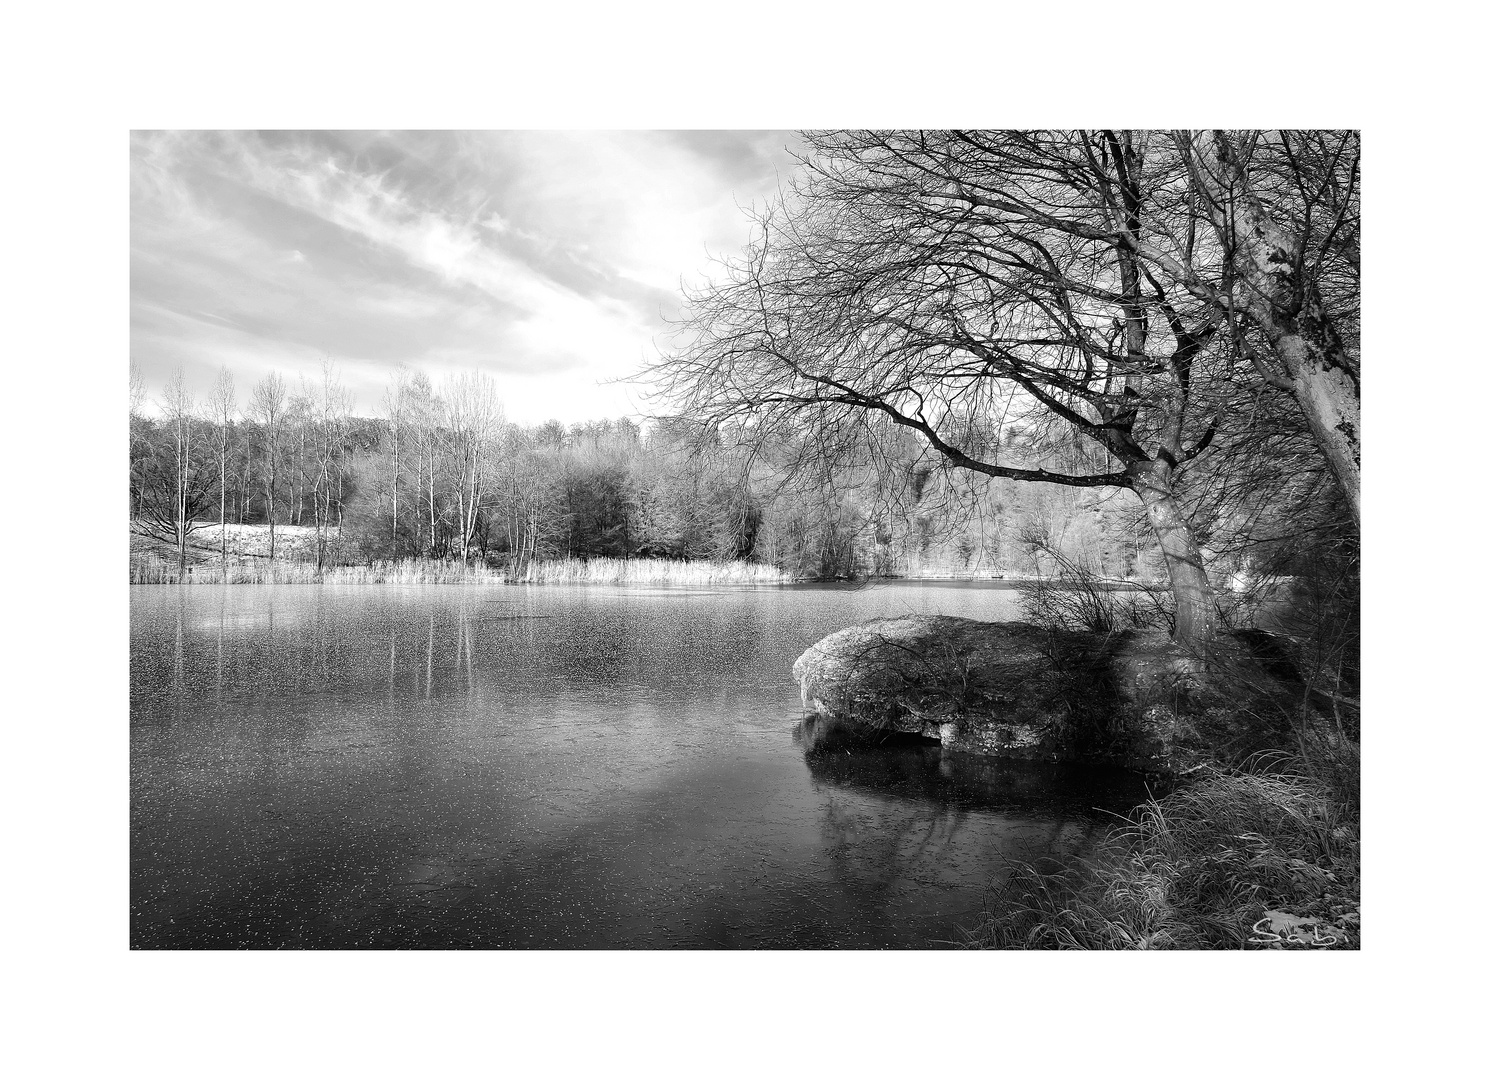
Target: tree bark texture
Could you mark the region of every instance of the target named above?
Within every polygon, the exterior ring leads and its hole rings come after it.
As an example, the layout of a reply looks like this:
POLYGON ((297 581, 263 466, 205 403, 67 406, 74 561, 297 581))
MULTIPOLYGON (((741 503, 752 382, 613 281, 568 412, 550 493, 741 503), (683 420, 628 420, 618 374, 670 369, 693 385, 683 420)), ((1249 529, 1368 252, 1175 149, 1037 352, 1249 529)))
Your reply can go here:
POLYGON ((1303 239, 1276 221, 1249 185, 1245 169, 1221 132, 1201 132, 1195 137, 1199 168, 1195 171, 1214 206, 1229 211, 1230 235, 1222 237, 1234 246, 1232 258, 1241 284, 1236 304, 1261 327, 1322 451, 1359 525, 1361 454, 1359 369, 1330 319, 1316 282, 1304 272, 1303 239))
POLYGON ((1216 605, 1214 593, 1190 524, 1172 489, 1172 470, 1164 462, 1142 462, 1129 467, 1134 489, 1142 503, 1165 558, 1175 603, 1175 639, 1204 659, 1216 628, 1216 605))

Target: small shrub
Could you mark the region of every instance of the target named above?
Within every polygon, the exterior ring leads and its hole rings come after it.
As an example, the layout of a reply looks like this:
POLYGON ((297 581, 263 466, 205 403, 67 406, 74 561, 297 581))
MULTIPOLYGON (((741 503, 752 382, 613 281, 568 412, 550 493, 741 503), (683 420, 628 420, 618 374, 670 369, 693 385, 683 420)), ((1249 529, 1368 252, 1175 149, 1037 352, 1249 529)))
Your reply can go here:
MULTIPOLYGON (((1172 633, 1174 628, 1173 605, 1167 590, 1136 582, 1120 582, 1102 576, 1085 556, 1070 557, 1057 550, 1037 533, 1026 533, 1024 540, 1032 555, 1043 554, 1055 562, 1057 572, 1050 576, 1039 575, 1016 585, 1023 617, 1035 625, 1054 630, 1081 630, 1105 634, 1127 629, 1165 628, 1172 633)), ((1033 556, 1030 563, 1039 565, 1033 556)))

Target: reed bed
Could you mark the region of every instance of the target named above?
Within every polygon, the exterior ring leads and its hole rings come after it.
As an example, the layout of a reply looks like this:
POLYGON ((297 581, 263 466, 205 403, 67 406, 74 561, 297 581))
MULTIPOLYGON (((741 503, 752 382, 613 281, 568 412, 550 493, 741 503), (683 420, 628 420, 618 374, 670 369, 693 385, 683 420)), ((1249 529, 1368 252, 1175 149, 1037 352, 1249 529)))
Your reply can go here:
POLYGON ((626 560, 611 558, 594 558, 586 560, 571 559, 534 561, 510 579, 514 582, 528 584, 678 585, 775 585, 791 580, 782 570, 770 565, 740 561, 722 562, 697 560, 683 561, 651 558, 626 560))
POLYGON ((131 561, 130 580, 132 584, 413 584, 502 584, 505 578, 502 571, 479 565, 467 566, 461 563, 427 559, 376 561, 370 565, 328 566, 318 572, 314 562, 275 560, 230 561, 228 565, 205 563, 189 566, 184 578, 177 564, 152 556, 134 556, 131 561))
POLYGON ((1141 806, 1133 819, 1107 837, 1094 856, 1060 873, 1027 864, 1017 866, 995 912, 968 939, 969 946, 1011 949, 1113 949, 1360 948, 1360 859, 1358 822, 1341 816, 1339 805, 1319 782, 1297 775, 1230 774, 1214 769, 1191 787, 1141 806))
POLYGON ((505 582, 527 584, 675 585, 775 585, 790 579, 773 566, 741 562, 676 561, 661 559, 565 559, 529 563, 518 573, 483 565, 430 559, 379 560, 368 565, 328 566, 318 572, 314 562, 294 560, 232 559, 224 566, 216 559, 189 564, 183 576, 177 563, 146 551, 131 556, 130 583, 138 584, 501 584, 505 582))

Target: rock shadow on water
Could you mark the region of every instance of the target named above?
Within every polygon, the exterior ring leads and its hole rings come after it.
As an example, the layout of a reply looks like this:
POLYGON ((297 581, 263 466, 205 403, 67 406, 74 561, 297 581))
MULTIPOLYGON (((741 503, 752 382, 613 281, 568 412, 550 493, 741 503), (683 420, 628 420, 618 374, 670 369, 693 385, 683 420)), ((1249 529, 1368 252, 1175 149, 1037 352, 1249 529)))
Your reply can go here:
POLYGON ((868 730, 821 716, 807 716, 793 727, 793 740, 803 747, 805 764, 816 781, 898 799, 925 800, 963 807, 996 810, 1077 812, 1109 820, 1113 814, 1123 815, 1150 797, 1165 793, 1137 772, 1105 766, 992 758, 945 749, 936 739, 902 732, 868 730))

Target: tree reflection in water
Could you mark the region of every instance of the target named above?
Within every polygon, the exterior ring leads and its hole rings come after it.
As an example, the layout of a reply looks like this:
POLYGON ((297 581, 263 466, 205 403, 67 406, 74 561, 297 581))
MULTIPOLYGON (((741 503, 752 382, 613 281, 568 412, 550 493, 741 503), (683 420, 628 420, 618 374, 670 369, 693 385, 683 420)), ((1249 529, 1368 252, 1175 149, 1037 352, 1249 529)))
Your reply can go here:
POLYGON ((1096 807, 1134 806, 1148 794, 1140 777, 1123 771, 1034 762, 996 760, 944 751, 934 740, 899 734, 865 737, 819 717, 808 717, 793 732, 815 784, 859 798, 829 799, 821 815, 821 833, 836 877, 874 895, 913 885, 929 885, 955 868, 959 858, 958 833, 973 819, 986 819, 990 811, 1005 821, 1010 845, 1001 852, 1008 863, 1053 857, 1063 862, 1087 850, 1115 816, 1096 807))

